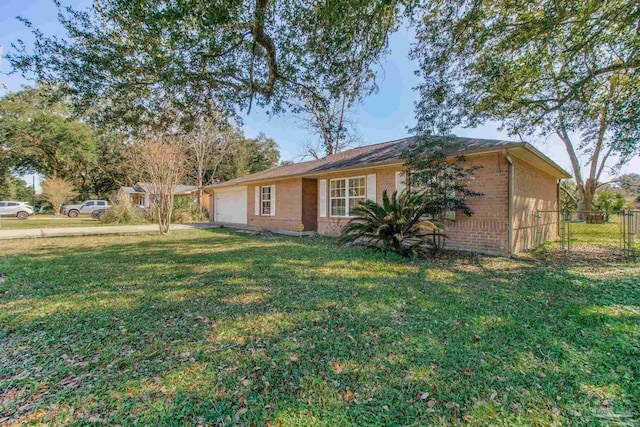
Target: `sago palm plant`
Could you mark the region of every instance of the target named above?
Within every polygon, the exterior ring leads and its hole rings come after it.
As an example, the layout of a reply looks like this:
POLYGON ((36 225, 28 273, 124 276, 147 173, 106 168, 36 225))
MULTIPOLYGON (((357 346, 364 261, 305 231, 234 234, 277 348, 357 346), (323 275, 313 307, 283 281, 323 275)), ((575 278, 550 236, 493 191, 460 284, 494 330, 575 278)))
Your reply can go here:
POLYGON ((443 228, 431 221, 424 219, 424 195, 419 193, 406 190, 399 194, 395 192, 389 197, 385 189, 382 196, 382 204, 367 200, 363 202, 353 209, 355 216, 343 227, 340 239, 341 243, 352 243, 361 244, 385 252, 393 252, 406 256, 423 256, 439 248, 443 239, 447 237, 443 232, 443 228))

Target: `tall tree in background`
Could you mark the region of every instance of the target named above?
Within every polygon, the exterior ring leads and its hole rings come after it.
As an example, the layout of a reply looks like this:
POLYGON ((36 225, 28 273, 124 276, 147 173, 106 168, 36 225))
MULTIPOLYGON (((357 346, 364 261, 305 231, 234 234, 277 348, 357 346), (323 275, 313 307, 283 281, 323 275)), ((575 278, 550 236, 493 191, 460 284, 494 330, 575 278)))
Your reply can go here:
POLYGON ((59 20, 68 32, 63 38, 47 37, 37 29, 33 31, 37 40, 33 50, 20 42, 6 58, 26 75, 33 73, 41 81, 61 83, 83 111, 99 104, 106 115, 118 120, 136 122, 154 117, 164 100, 171 99, 179 109, 185 110, 204 103, 215 105, 220 112, 231 113, 242 107, 250 110, 252 103, 270 106, 276 111, 302 91, 313 95, 318 79, 325 77, 331 83, 328 90, 335 94, 355 73, 371 80, 375 76, 371 70, 386 51, 389 33, 397 27, 399 7, 395 2, 372 0, 333 1, 329 2, 270 0, 205 2, 198 0, 175 2, 134 2, 126 0, 96 0, 92 8, 84 11, 61 7, 59 20))
POLYGON ((247 164, 249 173, 254 173, 269 169, 277 166, 280 158, 280 154, 277 143, 274 139, 267 137, 264 133, 260 132, 256 138, 246 138, 244 144, 247 155, 247 164))
POLYGON ((129 159, 132 149, 132 145, 128 137, 124 132, 105 126, 95 132, 96 144, 96 160, 88 172, 89 178, 88 186, 83 193, 92 195, 90 197, 105 198, 107 195, 115 193, 121 186, 130 186, 134 185, 134 178, 136 175, 135 165, 130 162, 129 159))
POLYGON ((640 173, 628 173, 620 176, 617 181, 617 185, 621 190, 630 195, 636 195, 640 196, 640 173))
POLYGON ((276 141, 267 137, 264 133, 260 133, 256 138, 249 138, 243 137, 232 147, 229 154, 219 166, 216 176, 212 178, 216 181, 224 181, 253 173, 259 172, 277 166, 280 158, 280 153, 276 141))
POLYGON ((22 179, 14 177, 9 173, 0 176, 0 200, 11 200, 28 202, 32 202, 33 198, 33 189, 22 179))
POLYGON ((359 142, 355 123, 351 117, 349 109, 352 104, 347 95, 343 93, 338 99, 305 96, 295 110, 302 124, 318 138, 318 142, 308 141, 303 147, 303 156, 309 156, 315 159, 335 154, 351 147, 359 142))
POLYGON ((220 164, 233 152, 234 148, 242 138, 240 131, 229 124, 226 117, 218 112, 208 117, 200 117, 193 130, 185 135, 183 139, 183 144, 187 158, 187 175, 198 188, 197 197, 199 206, 201 206, 202 192, 205 185, 212 183, 217 176, 220 164))
POLYGON ((631 0, 602 1, 598 0, 527 0, 515 2, 480 2, 459 0, 412 2, 406 11, 417 28, 417 41, 412 50, 412 56, 419 61, 423 82, 420 87, 421 99, 417 106, 420 119, 429 124, 435 132, 445 133, 457 125, 475 126, 489 120, 500 121, 511 135, 556 135, 562 140, 571 161, 580 199, 580 209, 589 209, 603 171, 610 165, 622 165, 639 151, 640 89, 640 34, 637 30, 640 17, 640 4, 631 0))
POLYGON ((48 177, 57 177, 72 181, 77 188, 85 188, 88 184, 91 167, 96 158, 96 145, 94 135, 89 125, 74 120, 71 116, 70 107, 60 98, 56 88, 45 86, 26 88, 19 92, 6 94, 0 101, 0 155, 4 157, 3 163, 16 172, 35 172, 48 177))
POLYGON ((630 173, 622 175, 618 179, 616 185, 628 198, 630 200, 630 204, 636 207, 636 208, 640 208, 640 174, 636 173, 630 173))

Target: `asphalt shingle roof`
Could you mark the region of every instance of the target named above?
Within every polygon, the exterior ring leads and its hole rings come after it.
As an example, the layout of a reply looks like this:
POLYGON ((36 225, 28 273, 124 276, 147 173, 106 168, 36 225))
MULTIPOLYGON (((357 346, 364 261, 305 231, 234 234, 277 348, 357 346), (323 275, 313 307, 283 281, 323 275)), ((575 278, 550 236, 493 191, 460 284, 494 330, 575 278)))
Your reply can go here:
MULTIPOLYGON (((277 167, 238 178, 209 186, 213 188, 266 180, 326 172, 348 168, 352 168, 394 162, 400 160, 405 149, 415 141, 415 136, 371 145, 358 147, 319 159, 277 167)), ((524 145, 520 142, 486 139, 464 138, 455 137, 460 143, 461 149, 455 151, 461 153, 475 151, 480 151, 491 148, 517 146, 524 145)))
MULTIPOLYGON (((174 189, 174 194, 180 195, 189 194, 197 191, 198 187, 191 185, 186 185, 178 184, 174 189)), ((134 192, 150 192, 151 185, 150 183, 138 182, 133 188, 134 192)), ((130 187, 122 187, 125 188, 132 188, 130 187)))

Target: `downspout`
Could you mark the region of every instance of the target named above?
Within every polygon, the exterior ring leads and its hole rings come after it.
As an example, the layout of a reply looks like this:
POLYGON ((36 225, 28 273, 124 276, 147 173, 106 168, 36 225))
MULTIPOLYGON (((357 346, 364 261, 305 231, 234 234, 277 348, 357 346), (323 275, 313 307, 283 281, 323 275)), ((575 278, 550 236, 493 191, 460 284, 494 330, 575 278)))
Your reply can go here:
POLYGON ((508 230, 508 249, 507 253, 510 257, 513 253, 513 195, 514 191, 513 187, 514 183, 513 174, 513 161, 509 154, 509 151, 505 149, 504 152, 504 156, 508 163, 508 230))
POLYGON ((556 238, 560 236, 560 217, 561 213, 560 198, 561 184, 561 180, 559 179, 557 181, 556 188, 556 192, 557 214, 557 223, 558 221, 556 228, 557 234, 556 238))

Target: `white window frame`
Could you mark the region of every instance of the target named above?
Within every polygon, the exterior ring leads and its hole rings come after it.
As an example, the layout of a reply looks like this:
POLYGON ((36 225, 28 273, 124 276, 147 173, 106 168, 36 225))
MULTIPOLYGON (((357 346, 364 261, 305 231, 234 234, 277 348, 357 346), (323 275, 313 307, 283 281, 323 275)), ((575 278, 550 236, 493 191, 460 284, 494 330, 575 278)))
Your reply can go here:
POLYGON ((263 216, 270 216, 272 215, 273 207, 273 189, 271 185, 267 185, 269 186, 261 186, 260 189, 260 215, 263 216), (265 199, 264 195, 264 191, 265 187, 269 189, 269 198, 265 199), (269 202, 269 211, 265 212, 264 208, 264 204, 265 202, 269 202))
POLYGON ((347 218, 354 217, 350 214, 349 207, 349 199, 360 199, 363 201, 367 201, 367 181, 366 176, 358 176, 339 178, 335 178, 330 180, 328 189, 329 197, 329 216, 336 218, 347 218), (364 195, 351 197, 349 195, 349 180, 355 180, 358 179, 364 179, 364 195), (333 197, 331 190, 331 183, 335 181, 345 181, 345 197, 333 197), (345 199, 345 215, 334 215, 332 208, 332 200, 341 200, 345 199))

